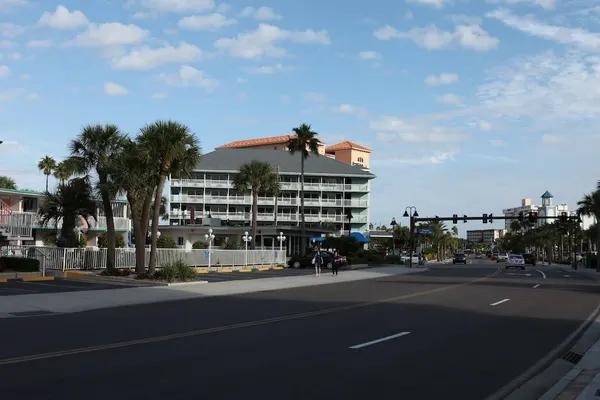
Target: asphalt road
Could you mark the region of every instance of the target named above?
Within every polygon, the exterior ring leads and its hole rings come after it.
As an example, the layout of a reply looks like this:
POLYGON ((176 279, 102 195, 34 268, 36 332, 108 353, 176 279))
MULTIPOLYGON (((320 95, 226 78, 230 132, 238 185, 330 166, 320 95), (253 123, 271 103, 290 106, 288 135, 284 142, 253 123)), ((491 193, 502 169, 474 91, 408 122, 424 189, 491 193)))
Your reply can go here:
POLYGON ((101 283, 91 283, 57 278, 53 281, 31 282, 27 282, 11 280, 5 283, 0 283, 0 297, 5 296, 25 295, 43 293, 53 293, 88 290, 99 290, 122 289, 128 286, 128 285, 121 284, 117 285, 101 283))
POLYGON ((4 319, 0 325, 0 337, 10 345, 0 346, 0 374, 3 394, 8 398, 77 400, 82 399, 174 399, 211 398, 234 399, 252 396, 263 399, 435 399, 481 400, 500 388, 539 360, 578 327, 597 305, 600 286, 595 281, 579 278, 506 275, 503 271, 491 278, 465 285, 496 271, 488 265, 479 267, 470 265, 435 269, 420 274, 251 294, 135 306, 44 317, 4 319))

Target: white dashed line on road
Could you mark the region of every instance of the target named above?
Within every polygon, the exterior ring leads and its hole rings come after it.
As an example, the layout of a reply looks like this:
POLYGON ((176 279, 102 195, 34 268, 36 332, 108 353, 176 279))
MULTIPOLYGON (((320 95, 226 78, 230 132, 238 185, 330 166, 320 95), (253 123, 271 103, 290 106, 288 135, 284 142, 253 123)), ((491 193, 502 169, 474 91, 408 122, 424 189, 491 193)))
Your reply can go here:
POLYGON ((490 304, 490 306, 496 306, 509 301, 511 299, 505 299, 498 301, 494 303, 490 304))
POLYGON ((536 271, 540 273, 542 275, 543 279, 546 279, 547 278, 545 273, 543 271, 536 269, 536 271))
POLYGON ((541 284, 537 284, 533 286, 534 289, 538 288, 540 285, 541 284))
POLYGON ((383 342, 410 334, 410 332, 402 332, 397 334, 385 337, 371 341, 356 345, 349 347, 351 349, 359 349, 365 347, 383 342))

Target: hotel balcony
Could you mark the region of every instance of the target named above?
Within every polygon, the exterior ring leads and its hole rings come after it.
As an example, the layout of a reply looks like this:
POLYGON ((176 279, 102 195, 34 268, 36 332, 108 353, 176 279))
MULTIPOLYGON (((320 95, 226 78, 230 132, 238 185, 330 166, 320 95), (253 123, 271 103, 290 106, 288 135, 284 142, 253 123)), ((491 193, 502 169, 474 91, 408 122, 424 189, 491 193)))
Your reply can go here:
MULTIPOLYGON (((90 217, 87 222, 88 226, 88 229, 92 230, 103 231, 107 230, 106 217, 98 217, 96 221, 90 217)), ((37 229, 62 229, 62 220, 56 224, 54 220, 50 220, 46 225, 47 226, 42 226, 42 220, 36 215, 33 223, 33 227, 37 229)), ((131 221, 127 218, 119 218, 114 218, 115 230, 118 231, 130 231, 131 221)))
POLYGON ((37 216, 35 213, 15 212, 5 213, 0 211, 0 239, 4 238, 6 240, 30 239, 33 238, 33 225, 34 221, 37 216))
MULTIPOLYGON (((181 194, 179 195, 171 195, 170 200, 171 204, 177 203, 196 204, 225 204, 234 205, 232 204, 248 205, 252 204, 252 196, 209 196, 181 194)), ((321 199, 306 198, 304 202, 306 206, 329 207, 344 207, 367 208, 369 204, 367 200, 321 199)), ((278 206, 287 206, 285 205, 300 206, 300 198, 279 198, 277 202, 278 206)), ((275 199, 272 197, 258 197, 258 205, 275 205, 275 199)))
MULTIPOLYGON (((251 213, 239 212, 223 212, 211 211, 210 213, 211 217, 223 220, 238 221, 250 221, 252 217, 251 213)), ((306 214, 305 217, 306 222, 334 222, 343 223, 348 221, 344 215, 330 214, 306 214)), ((298 214, 278 213, 277 218, 278 222, 297 222, 301 220, 300 215, 298 214)), ((173 211, 169 214, 171 219, 190 219, 192 214, 188 211, 173 211)), ((275 213, 257 213, 257 221, 275 221, 275 213)), ((352 220, 353 223, 367 223, 367 216, 356 215, 352 220)), ((204 216, 198 211, 195 216, 197 218, 201 218, 204 216)))
MULTIPOLYGON (((308 182, 304 184, 304 190, 309 191, 327 191, 342 192, 346 191, 351 192, 369 192, 369 184, 352 184, 330 183, 310 183, 308 182)), ((184 179, 172 179, 170 187, 212 188, 219 189, 229 189, 233 188, 231 181, 221 180, 206 180, 184 179)), ((281 189, 289 191, 300 191, 300 182, 289 182, 281 181, 281 189)))

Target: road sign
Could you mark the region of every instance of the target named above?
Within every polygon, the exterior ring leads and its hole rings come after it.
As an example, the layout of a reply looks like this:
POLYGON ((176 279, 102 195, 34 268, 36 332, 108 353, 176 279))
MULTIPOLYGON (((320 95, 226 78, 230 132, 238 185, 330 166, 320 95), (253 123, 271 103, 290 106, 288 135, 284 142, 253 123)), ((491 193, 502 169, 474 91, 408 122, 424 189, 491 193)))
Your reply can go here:
POLYGON ((432 230, 430 229, 419 229, 419 233, 424 234, 431 234, 432 232, 432 230))

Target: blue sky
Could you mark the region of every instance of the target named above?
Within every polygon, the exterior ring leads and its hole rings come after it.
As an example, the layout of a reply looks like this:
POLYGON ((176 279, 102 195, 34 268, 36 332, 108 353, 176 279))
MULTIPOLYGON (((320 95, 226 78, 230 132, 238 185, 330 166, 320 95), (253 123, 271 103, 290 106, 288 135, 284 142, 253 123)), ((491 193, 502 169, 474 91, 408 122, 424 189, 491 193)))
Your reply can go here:
MULTIPOLYGON (((0 174, 12 175, 21 187, 43 188, 44 177, 36 170, 36 162, 47 153, 59 159, 66 154, 66 144, 87 123, 114 123, 133 135, 143 124, 168 117, 187 124, 198 136, 205 152, 232 140, 286 134, 301 123, 310 123, 327 144, 349 139, 373 149, 372 170, 379 177, 373 182, 372 220, 385 223, 400 217, 406 205, 416 205, 421 215, 498 213, 526 197, 537 199, 546 189, 554 193, 556 202, 574 205, 584 192, 593 190, 598 169, 600 92, 600 1, 520 0, 432 0, 353 2, 335 0, 294 2, 280 0, 215 2, 211 0, 106 0, 70 1, 0 0, 0 141, 0 174)), ((479 223, 459 224, 461 230, 480 227, 479 223)))

